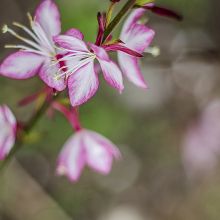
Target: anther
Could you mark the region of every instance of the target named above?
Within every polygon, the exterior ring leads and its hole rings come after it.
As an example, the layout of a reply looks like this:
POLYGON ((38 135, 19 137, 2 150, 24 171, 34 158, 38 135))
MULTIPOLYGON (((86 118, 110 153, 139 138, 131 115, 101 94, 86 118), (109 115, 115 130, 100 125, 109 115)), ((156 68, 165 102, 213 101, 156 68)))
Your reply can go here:
POLYGON ((62 77, 59 75, 57 75, 53 78, 57 81, 59 81, 62 77))
POLYGON ((16 48, 16 45, 5 45, 4 48, 16 48))
POLYGON ((27 16, 30 23, 31 25, 33 23, 33 19, 30 13, 28 11, 27 16))
POLYGON ((147 53, 153 54, 151 55, 155 57, 156 57, 160 55, 160 48, 156 46, 152 47, 146 48, 148 49, 144 51, 147 53))
POLYGON ((4 34, 8 32, 8 26, 7 25, 3 25, 2 30, 3 35, 4 34))

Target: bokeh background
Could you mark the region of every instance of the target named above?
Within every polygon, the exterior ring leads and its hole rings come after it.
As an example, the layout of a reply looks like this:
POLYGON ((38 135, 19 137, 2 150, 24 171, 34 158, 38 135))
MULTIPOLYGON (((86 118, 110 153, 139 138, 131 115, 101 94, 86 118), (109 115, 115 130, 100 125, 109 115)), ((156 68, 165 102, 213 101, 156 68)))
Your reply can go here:
MULTIPOLYGON (((45 117, 39 122, 24 148, 20 150, 16 157, 0 175, 0 220, 67 220, 71 219, 92 220, 220 220, 220 174, 219 170, 220 134, 220 92, 219 88, 220 78, 219 74, 220 66, 219 53, 220 43, 220 2, 216 0, 157 0, 157 4, 176 10, 184 16, 184 20, 179 22, 166 18, 159 17, 149 13, 149 26, 156 30, 156 38, 152 44, 161 48, 161 55, 155 58, 148 54, 142 61, 142 69, 149 86, 147 91, 140 90, 125 80, 125 91, 121 96, 103 82, 97 96, 80 109, 82 124, 86 127, 102 133, 118 145, 123 155, 123 160, 115 163, 111 175, 104 177, 86 169, 78 183, 72 184, 65 178, 57 177, 54 173, 57 155, 66 139, 72 134, 72 130, 64 118, 58 114, 52 120, 45 117)), ((63 30, 73 27, 78 28, 84 33, 87 41, 94 41, 97 29, 96 13, 107 8, 108 0, 56 0, 60 7, 63 24, 63 30)), ((27 120, 30 116, 34 106, 19 108, 17 103, 21 98, 42 88, 42 82, 35 78, 21 82, 0 77, 0 103, 7 103, 13 110, 19 119, 27 120)), ((17 21, 27 24, 26 12, 33 12, 40 0, 1 0, 0 15, 0 25, 17 21)), ((3 48, 4 44, 15 42, 12 36, 0 34, 0 58, 3 59, 10 51, 3 48)))

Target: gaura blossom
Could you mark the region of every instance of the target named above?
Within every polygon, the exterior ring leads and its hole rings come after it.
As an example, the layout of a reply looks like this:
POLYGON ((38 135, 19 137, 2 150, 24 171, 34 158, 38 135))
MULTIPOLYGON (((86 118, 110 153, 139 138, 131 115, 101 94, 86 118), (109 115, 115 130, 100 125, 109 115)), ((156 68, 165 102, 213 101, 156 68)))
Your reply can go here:
POLYGON ((111 170, 113 159, 119 159, 121 155, 117 147, 111 142, 107 139, 101 135, 95 132, 83 129, 76 132, 65 144, 60 154, 58 159, 57 174, 60 175, 66 175, 69 179, 69 180, 74 182, 78 180, 81 174, 83 168, 87 165, 95 171, 104 175, 107 175, 111 170))
POLYGON ((61 30, 60 14, 56 5, 52 0, 45 0, 38 6, 33 20, 29 13, 28 15, 30 22, 31 29, 30 29, 19 23, 14 22, 13 25, 22 29, 31 39, 29 39, 20 35, 6 25, 3 28, 3 33, 8 32, 26 44, 6 45, 6 48, 14 48, 20 50, 10 55, 4 60, 0 66, 0 75, 16 79, 26 79, 34 76, 39 73, 40 78, 50 87, 60 91, 64 90, 66 86, 65 82, 63 78, 57 78, 56 75, 62 63, 53 64, 59 57, 57 57, 57 50, 54 44, 52 37, 60 34, 61 30))
MULTIPOLYGON (((137 52, 141 54, 146 51, 152 41, 155 34, 155 32, 154 31, 143 24, 140 24, 139 21, 145 12, 145 9, 139 8, 141 9, 136 9, 130 14, 125 23, 122 29, 121 33, 120 38, 126 47, 137 52)), ((118 58, 120 66, 122 70, 123 74, 125 74, 130 81, 136 85, 143 88, 147 88, 144 78, 141 72, 141 70, 139 66, 139 58, 122 52, 118 52, 118 58)))
POLYGON ((90 51, 88 48, 87 44, 83 41, 81 37, 77 37, 65 35, 61 35, 54 37, 54 40, 61 50, 65 51, 67 54, 60 59, 59 62, 63 62, 67 65, 60 69, 59 78, 67 78, 68 89, 69 91, 69 95, 72 106, 78 106, 84 103, 90 99, 96 92, 99 85, 99 81, 98 76, 95 70, 94 65, 95 60, 99 61, 103 74, 104 78, 110 86, 115 88, 121 92, 124 88, 123 83, 122 74, 119 68, 116 63, 111 60, 104 48, 95 45, 90 42, 90 51))
POLYGON ((17 123, 15 117, 11 111, 6 105, 2 105, 1 107, 0 105, 0 160, 4 160, 5 158, 9 153, 14 145, 16 137, 16 133, 17 123))

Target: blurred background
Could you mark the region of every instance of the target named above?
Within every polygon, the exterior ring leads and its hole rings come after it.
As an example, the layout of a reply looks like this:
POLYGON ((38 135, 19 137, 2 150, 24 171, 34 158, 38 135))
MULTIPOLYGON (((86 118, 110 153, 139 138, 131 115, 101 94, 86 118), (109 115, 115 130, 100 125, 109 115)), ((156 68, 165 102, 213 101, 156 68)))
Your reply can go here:
MULTIPOLYGON (((55 175, 55 167, 57 156, 65 140, 72 134, 72 130, 64 118, 58 114, 52 121, 45 116, 37 125, 25 147, 21 150, 7 168, 0 175, 0 220, 68 220, 72 219, 89 220, 189 220, 220 220, 220 214, 220 101, 219 76, 220 64, 219 56, 220 42, 220 29, 219 16, 220 0, 157 0, 156 4, 175 10, 184 16, 184 20, 179 22, 148 13, 149 26, 156 30, 156 37, 152 45, 157 46, 161 49, 161 55, 155 58, 147 53, 141 64, 145 78, 148 82, 149 87, 147 91, 138 89, 126 80, 124 93, 120 95, 103 82, 98 94, 89 102, 81 107, 81 118, 83 126, 101 133, 113 141, 120 149, 123 155, 123 160, 115 163, 111 175, 104 177, 86 169, 78 183, 73 184, 55 175)), ((88 41, 94 41, 97 29, 96 13, 107 8, 108 0, 82 0, 78 1, 68 0, 56 0, 60 8, 64 31, 71 27, 75 27, 81 30, 88 41)), ((0 103, 7 103, 13 110, 18 118, 24 120, 28 119, 34 106, 18 108, 17 103, 22 97, 35 92, 43 87, 42 82, 36 78, 24 81, 17 81, 0 77, 0 103)), ((16 21, 28 24, 26 12, 34 13, 35 7, 39 4, 40 0, 1 0, 0 15, 0 26, 16 21)), ((8 35, 1 34, 0 41, 0 56, 1 60, 11 51, 4 49, 4 44, 14 42, 14 38, 8 35)))

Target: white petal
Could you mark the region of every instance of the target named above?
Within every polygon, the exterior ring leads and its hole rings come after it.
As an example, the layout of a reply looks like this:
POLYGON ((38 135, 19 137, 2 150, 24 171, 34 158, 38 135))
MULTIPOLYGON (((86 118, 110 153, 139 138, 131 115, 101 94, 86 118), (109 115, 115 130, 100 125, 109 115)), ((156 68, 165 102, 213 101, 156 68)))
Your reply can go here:
POLYGON ((83 41, 78 38, 68 35, 58 35, 60 36, 55 36, 53 39, 56 44, 61 47, 66 49, 71 50, 78 51, 89 52, 89 51, 86 44, 83 42, 85 41, 83 41))
POLYGON ((123 73, 124 73, 131 82, 138 86, 142 88, 147 88, 147 86, 143 76, 141 72, 141 70, 139 66, 138 59, 122 52, 118 52, 118 57, 119 63, 123 73))
POLYGON ((82 144, 82 136, 81 132, 82 131, 78 132, 69 139, 65 144, 59 156, 58 161, 57 171, 58 175, 67 175, 70 180, 73 181, 77 181, 79 178, 82 170, 85 164, 84 150, 82 144))
POLYGON ((43 1, 38 7, 35 14, 35 18, 37 22, 41 25, 44 30, 50 37, 58 35, 61 31, 61 27, 60 14, 57 5, 51 0, 43 0, 43 1))
POLYGON ((102 69, 105 80, 107 81, 109 85, 115 88, 120 91, 121 93, 124 88, 123 83, 122 74, 118 66, 112 61, 107 61, 101 60, 99 59, 100 64, 102 69))
POLYGON ((88 101, 96 92, 98 88, 99 84, 98 78, 96 74, 94 69, 94 65, 93 61, 92 61, 82 67, 77 71, 70 76, 68 80, 69 95, 72 106, 78 106, 88 101))
POLYGON ((106 51, 101 47, 99 47, 93 44, 90 44, 91 47, 96 56, 100 63, 103 73, 105 79, 108 83, 111 86, 119 90, 120 93, 124 88, 123 83, 122 74, 119 68, 109 57, 106 51))
POLYGON ((0 75, 2 75, 10 78, 19 79, 26 79, 32 77, 37 74, 37 73, 41 66, 45 58, 42 56, 34 54, 34 53, 20 51, 15 53, 14 53, 7 57, 0 66, 0 75))
POLYGON ((84 133, 83 143, 86 150, 86 159, 89 166, 96 171, 101 173, 103 174, 107 174, 110 172, 112 165, 113 157, 118 158, 120 157, 120 153, 116 146, 106 138, 96 132, 85 130, 84 133))
POLYGON ((121 33, 120 39, 124 41, 124 40, 127 41, 126 38, 127 40, 127 35, 130 31, 133 25, 137 23, 137 22, 143 15, 146 11, 145 9, 140 8, 138 9, 133 10, 133 11, 128 17, 124 23, 121 33))
POLYGON ((57 65, 53 65, 49 60, 45 62, 40 71, 39 75, 42 80, 50 87, 56 89, 58 91, 63 91, 66 87, 66 83, 64 77, 59 77, 58 72, 59 67, 57 65))
POLYGON ((81 40, 85 39, 84 38, 84 36, 82 32, 77 29, 73 28, 70 29, 64 34, 67 35, 80 39, 81 40))
POLYGON ((3 105, 4 106, 0 106, 0 160, 3 160, 8 155, 15 143, 16 135, 16 120, 13 114, 9 108, 7 106, 3 105))

